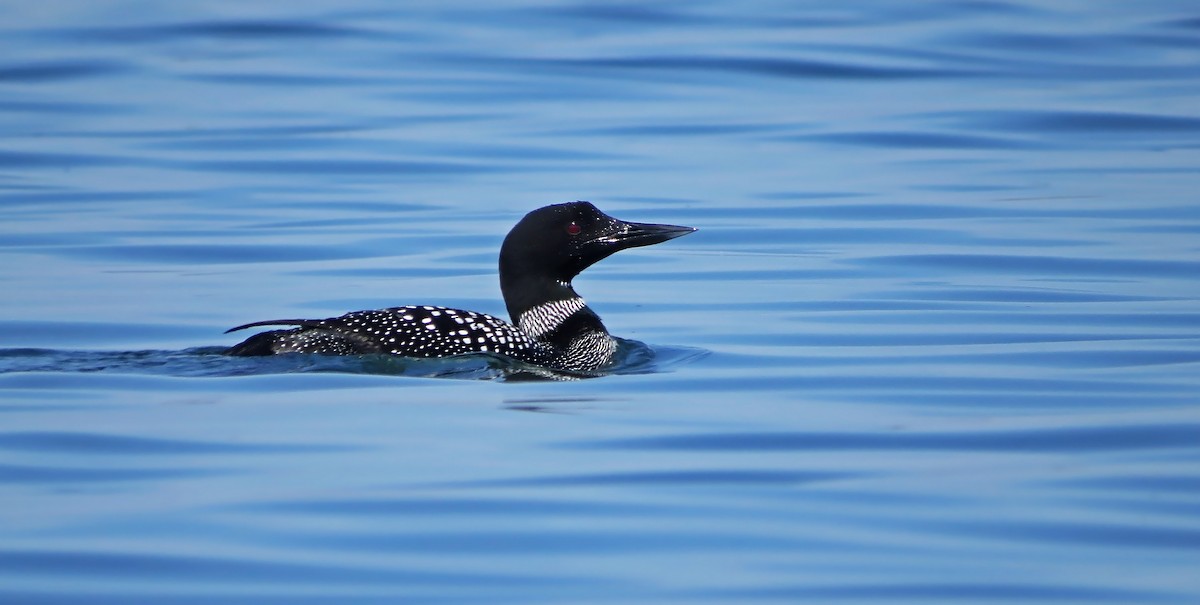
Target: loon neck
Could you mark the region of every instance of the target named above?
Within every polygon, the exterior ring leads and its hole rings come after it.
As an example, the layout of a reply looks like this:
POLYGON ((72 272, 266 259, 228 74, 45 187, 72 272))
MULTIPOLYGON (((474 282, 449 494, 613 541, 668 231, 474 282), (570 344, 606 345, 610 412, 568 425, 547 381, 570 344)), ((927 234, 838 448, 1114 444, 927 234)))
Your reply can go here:
POLYGON ((565 346, 585 333, 608 333, 598 316, 575 291, 571 283, 549 279, 507 279, 502 274, 501 287, 509 314, 514 324, 533 339, 557 346, 565 346))

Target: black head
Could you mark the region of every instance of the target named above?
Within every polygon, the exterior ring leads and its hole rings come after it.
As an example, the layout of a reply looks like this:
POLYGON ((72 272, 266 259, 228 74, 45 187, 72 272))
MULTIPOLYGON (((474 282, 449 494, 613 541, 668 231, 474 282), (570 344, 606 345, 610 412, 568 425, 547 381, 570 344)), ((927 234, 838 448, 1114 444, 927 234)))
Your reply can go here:
POLYGON ((512 229, 503 242, 500 261, 502 275, 507 268, 550 278, 557 281, 568 282, 586 268, 620 250, 659 243, 694 232, 695 228, 678 226, 636 223, 621 221, 602 212, 589 202, 579 201, 542 207, 529 213, 512 229))
POLYGON ((626 222, 607 215, 588 202, 580 201, 543 207, 529 213, 510 231, 503 243, 500 254, 500 269, 501 285, 512 312, 515 294, 533 288, 532 281, 566 285, 584 269, 620 250, 659 243, 694 232, 695 228, 679 226, 626 222))

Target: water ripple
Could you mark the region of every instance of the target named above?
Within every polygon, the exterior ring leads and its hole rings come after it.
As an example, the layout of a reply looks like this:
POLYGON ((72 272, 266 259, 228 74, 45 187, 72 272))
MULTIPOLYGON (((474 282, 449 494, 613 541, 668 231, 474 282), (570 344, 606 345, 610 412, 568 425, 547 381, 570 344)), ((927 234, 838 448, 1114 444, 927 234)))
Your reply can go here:
MULTIPOLYGON (((576 380, 613 375, 628 375, 664 372, 704 357, 707 351, 674 347, 653 348, 641 342, 619 338, 616 359, 610 367, 591 373, 562 373, 527 364, 499 355, 484 353, 438 358, 413 358, 382 354, 345 356, 310 354, 289 354, 264 357, 234 357, 223 354, 227 347, 202 347, 178 351, 147 350, 133 351, 69 351, 33 348, 0 349, 0 375, 13 375, 17 384, 24 378, 46 373, 58 378, 60 386, 68 383, 63 377, 71 374, 150 375, 188 377, 221 377, 307 373, 323 373, 513 381, 576 380)), ((109 325, 94 326, 102 331, 117 328, 109 325)), ((120 333, 127 340, 132 334, 120 333)))
POLYGON ((875 65, 767 57, 677 56, 653 56, 565 59, 517 58, 500 59, 476 56, 446 56, 445 60, 456 64, 476 67, 492 64, 510 69, 525 69, 538 70, 555 69, 568 70, 591 69, 636 75, 640 72, 693 73, 712 73, 792 79, 865 80, 897 80, 957 78, 986 75, 982 72, 950 68, 887 67, 875 65))
POLYGON ((1072 488, 1083 488, 1099 492, 1142 493, 1149 491, 1161 494, 1179 494, 1200 496, 1200 477, 1192 475, 1114 475, 1103 477, 1058 479, 1049 484, 1072 488))
POLYGON ((24 64, 0 64, 0 82, 21 83, 39 83, 109 76, 132 70, 130 66, 124 63, 109 61, 79 59, 22 63, 24 64))
POLYGON ((175 582, 213 582, 227 586, 255 584, 266 582, 310 586, 338 586, 367 584, 397 586, 459 586, 463 584, 489 586, 548 582, 535 576, 456 572, 442 572, 429 569, 377 568, 355 565, 314 564, 256 560, 251 558, 172 555, 161 553, 104 552, 0 549, 0 567, 5 575, 23 574, 40 576, 65 574, 82 579, 107 579, 144 580, 148 577, 175 582))
POLYGON ((158 482, 176 479, 207 477, 235 472, 230 470, 183 468, 101 468, 15 465, 11 464, 0 464, 0 484, 14 484, 37 485, 43 484, 102 483, 140 481, 154 484, 158 482))
POLYGON ((911 599, 915 602, 1009 602, 1020 603, 1043 602, 1062 602, 1181 603, 1176 595, 1168 592, 1116 589, 1085 584, 1069 584, 1046 582, 1022 582, 1000 583, 993 581, 960 581, 929 583, 900 583, 888 582, 845 584, 804 584, 768 586, 755 588, 682 593, 682 598, 699 600, 748 599, 755 600, 786 601, 818 599, 822 602, 854 602, 882 600, 886 602, 911 599))
POLYGON ((1168 425, 1112 426, 942 433, 899 432, 891 433, 842 433, 788 432, 726 433, 689 434, 559 443, 564 448, 629 450, 714 451, 835 451, 844 450, 887 451, 994 451, 1024 453, 1034 452, 1047 453, 1144 450, 1183 448, 1193 447, 1200 434, 1200 424, 1172 424, 1168 425))
POLYGON ((357 518, 373 517, 406 519, 414 515, 440 517, 446 516, 471 518, 485 516, 546 518, 559 516, 620 517, 627 515, 668 515, 678 512, 676 508, 649 504, 610 502, 593 502, 581 500, 501 499, 484 496, 467 498, 394 498, 283 501, 237 505, 235 509, 271 515, 286 514, 325 515, 336 517, 351 515, 357 518))
POLYGON ((314 246, 275 244, 225 244, 151 244, 129 245, 77 245, 57 247, 44 247, 43 251, 63 256, 157 264, 161 263, 180 264, 241 264, 249 262, 289 263, 360 258, 369 258, 387 254, 382 251, 362 250, 347 246, 314 246))
POLYGON ((1093 523, 1070 521, 1024 521, 1014 522, 994 521, 974 521, 970 523, 938 522, 930 524, 932 528, 963 534, 1005 541, 1025 541, 1084 544, 1090 546, 1120 549, 1135 548, 1185 550, 1200 551, 1200 530, 1177 526, 1167 527, 1155 527, 1143 524, 1093 523))
POLYGON ((314 445, 200 441, 184 439, 170 439, 75 432, 26 432, 0 433, 0 449, 14 451, 61 454, 138 456, 153 455, 235 454, 242 453, 291 453, 341 451, 348 448, 314 445))
POLYGON ((112 103, 65 101, 53 99, 26 99, 20 100, 0 99, 0 112, 11 113, 46 114, 73 115, 109 115, 128 114, 135 111, 132 106, 112 103))
POLYGON ((515 487, 640 485, 671 486, 712 485, 796 485, 845 479, 856 476, 848 473, 809 471, 798 472, 794 471, 739 469, 647 471, 519 478, 457 483, 451 485, 458 487, 473 487, 482 486, 515 487))
POLYGON ((127 163, 127 159, 111 156, 71 153, 16 151, 9 151, 0 149, 0 169, 36 169, 45 168, 66 170, 81 167, 109 166, 127 163))
MULTIPOLYGON (((427 555, 460 556, 464 553, 493 556, 513 556, 535 553, 542 555, 615 555, 641 552, 684 553, 707 550, 769 552, 823 547, 823 541, 759 533, 742 533, 712 529, 693 529, 678 531, 643 528, 624 530, 607 530, 576 528, 543 530, 427 531, 340 533, 318 531, 277 536, 279 546, 291 548, 333 548, 350 552, 365 552, 395 554, 421 553, 427 555)), ((271 541, 271 537, 263 535, 263 541, 271 541)))
POLYGON ((190 38, 206 38, 220 40, 316 40, 333 38, 376 37, 380 34, 364 29, 315 21, 287 20, 228 20, 224 21, 194 21, 172 24, 111 27, 66 28, 40 31, 38 35, 61 38, 74 41, 97 41, 115 44, 153 43, 175 41, 190 38))
MULTIPOLYGON (((515 167, 454 162, 408 161, 368 159, 293 159, 285 160, 251 159, 247 160, 199 160, 178 163, 178 167, 192 170, 235 173, 292 175, 319 174, 375 176, 394 178, 399 176, 426 175, 460 175, 514 171, 515 167)), ((0 156, 0 166, 4 158, 0 156)))
POLYGON ((811 135, 802 135, 788 138, 792 140, 805 140, 839 144, 880 148, 941 149, 1021 150, 1048 147, 1042 143, 1005 137, 923 132, 848 132, 811 135))
POLYGON ((1086 111, 1030 111, 992 110, 985 112, 950 112, 928 115, 935 118, 947 119, 962 125, 990 130, 1021 131, 1032 134, 1045 133, 1092 135, 1107 133, 1114 134, 1132 133, 1139 134, 1186 134, 1200 132, 1200 117, 1143 113, 1086 111))
POLYGON ((1017 273, 1021 274, 1111 277, 1115 276, 1142 277, 1150 276, 1175 279, 1191 280, 1200 273, 1200 262, 1188 260, 1102 258, 1078 258, 1055 256, 996 254, 910 254, 856 259, 855 263, 869 266, 878 264, 929 267, 959 271, 976 272, 980 274, 1017 273))

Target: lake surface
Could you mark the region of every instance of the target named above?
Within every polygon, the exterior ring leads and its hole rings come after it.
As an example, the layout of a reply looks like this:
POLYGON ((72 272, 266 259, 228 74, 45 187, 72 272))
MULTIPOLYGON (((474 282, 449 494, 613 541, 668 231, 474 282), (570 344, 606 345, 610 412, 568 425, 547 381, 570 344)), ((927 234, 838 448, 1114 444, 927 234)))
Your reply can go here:
POLYGON ((0 32, 0 541, 0 602, 17 604, 136 603, 1200 603, 1200 59, 1200 8, 1193 2, 856 2, 834 4, 758 1, 731 3, 396 3, 71 2, 8 3, 0 32), (223 330, 250 321, 432 303, 504 315, 494 266, 506 230, 536 206, 585 198, 621 219, 698 226, 693 236, 608 258, 574 282, 614 333, 644 343, 653 356, 606 377, 572 382, 507 380, 490 360, 230 359, 216 353, 241 339, 223 330))

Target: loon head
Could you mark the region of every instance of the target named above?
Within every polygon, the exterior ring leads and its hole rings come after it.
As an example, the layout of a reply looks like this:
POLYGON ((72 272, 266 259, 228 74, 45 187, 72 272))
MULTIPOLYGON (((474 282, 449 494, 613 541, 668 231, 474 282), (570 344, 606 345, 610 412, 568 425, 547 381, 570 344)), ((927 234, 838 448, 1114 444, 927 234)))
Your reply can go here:
POLYGON ((588 201, 579 201, 542 207, 529 213, 508 233, 501 247, 499 263, 501 286, 510 315, 515 319, 529 308, 547 302, 576 296, 571 287, 571 280, 589 266, 621 250, 660 243, 694 232, 695 228, 682 226, 627 222, 605 214, 588 201))

